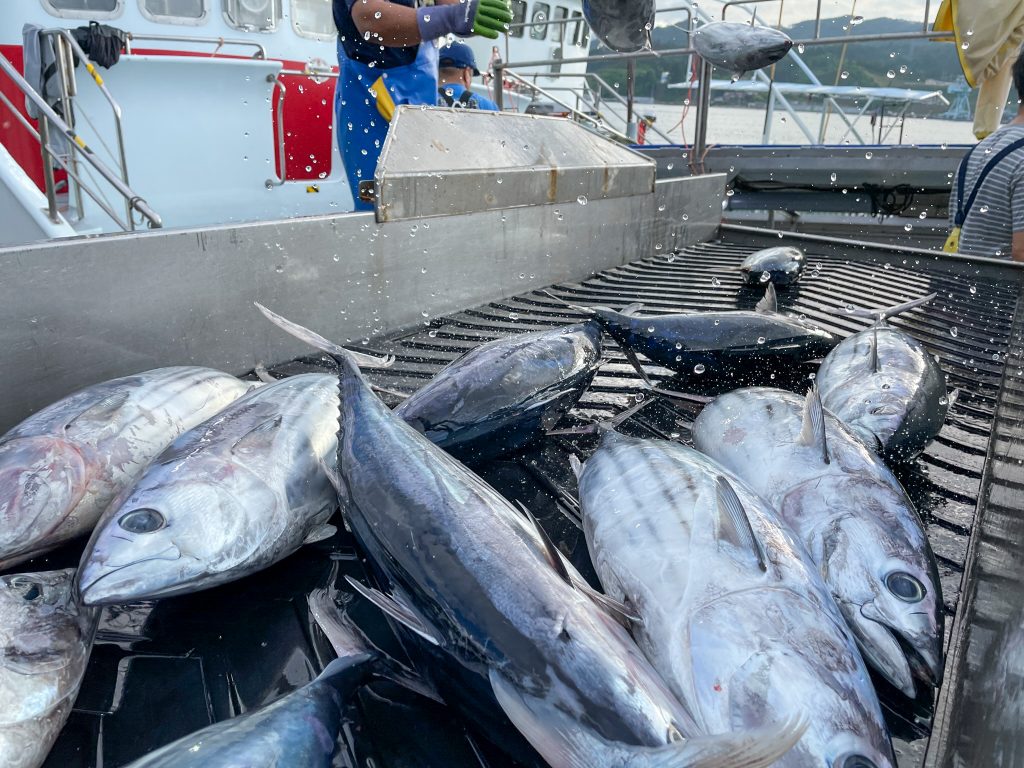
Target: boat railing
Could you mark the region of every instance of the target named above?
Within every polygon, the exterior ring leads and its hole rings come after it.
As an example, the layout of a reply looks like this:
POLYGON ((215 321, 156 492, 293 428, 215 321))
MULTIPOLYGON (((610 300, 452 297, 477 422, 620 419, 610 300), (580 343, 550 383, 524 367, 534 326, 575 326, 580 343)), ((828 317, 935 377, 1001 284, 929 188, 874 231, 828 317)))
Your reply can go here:
POLYGON ((266 49, 262 44, 256 41, 234 38, 148 34, 139 34, 128 32, 126 36, 125 53, 133 54, 133 42, 138 41, 161 42, 177 42, 193 44, 210 44, 216 46, 210 55, 217 56, 225 46, 251 47, 257 49, 251 58, 262 59, 267 59, 266 49))
MULTIPOLYGON (((521 83, 522 78, 512 78, 513 71, 529 68, 552 68, 556 65, 610 61, 625 61, 628 68, 627 94, 623 97, 615 88, 608 88, 626 103, 626 134, 635 138, 635 103, 632 86, 633 68, 637 59, 691 56, 698 54, 691 44, 686 47, 657 50, 647 49, 626 53, 607 53, 566 58, 533 59, 524 61, 498 61, 493 64, 494 80, 494 97, 500 108, 504 107, 503 92, 509 81, 521 83)), ((858 22, 851 24, 844 36, 822 36, 822 0, 818 0, 814 20, 814 35, 795 41, 790 55, 803 74, 815 85, 823 85, 799 54, 807 47, 819 45, 846 45, 860 43, 945 38, 949 33, 929 31, 931 2, 927 0, 921 30, 889 33, 853 34, 848 33, 858 22)), ((710 102, 712 65, 702 61, 698 65, 695 133, 691 148, 693 163, 699 164, 707 149, 707 119, 710 102)), ((811 144, 823 143, 827 119, 823 118, 822 126, 816 133, 806 123, 792 103, 782 93, 771 87, 774 81, 773 76, 759 69, 753 76, 769 86, 768 117, 764 143, 770 143, 770 119, 777 103, 786 112, 811 144)), ((727 0, 722 9, 723 21, 730 8, 736 6, 747 13, 746 22, 780 27, 785 0, 727 0), (769 2, 779 3, 779 25, 766 24, 757 13, 757 7, 769 2)), ((714 20, 706 10, 693 4, 686 4, 656 9, 657 14, 686 13, 685 26, 677 25, 691 38, 697 21, 707 23, 714 20)), ((851 134, 863 144, 865 140, 857 130, 856 122, 865 110, 852 117, 841 106, 833 95, 825 94, 827 111, 835 114, 847 125, 843 140, 851 134)), ((525 27, 572 23, 579 21, 573 18, 539 22, 523 22, 512 26, 525 27)), ((543 72, 540 77, 558 78, 559 72, 543 72)), ((662 131, 654 129, 658 136, 668 139, 662 131)), ((530 85, 539 92, 540 86, 530 85)), ((618 136, 622 131, 612 131, 618 136)))
POLYGON ((66 29, 51 29, 40 33, 53 39, 63 118, 47 102, 24 78, 7 58, 0 54, 0 68, 34 107, 38 115, 38 131, 4 93, 0 92, 0 99, 40 146, 48 218, 55 223, 60 221, 56 189, 55 164, 65 171, 72 181, 75 206, 79 220, 84 216, 83 193, 87 194, 123 231, 133 231, 136 227, 133 212, 138 212, 152 229, 162 227, 162 219, 129 185, 122 124, 122 112, 93 63, 66 29), (78 88, 74 70, 75 56, 80 60, 112 110, 118 147, 117 161, 120 166, 120 175, 102 161, 75 129, 74 100, 78 88), (96 172, 123 200, 125 208, 124 216, 117 213, 92 178, 92 185, 84 178, 88 169, 96 172), (51 140, 51 130, 65 139, 66 154, 56 148, 51 140))

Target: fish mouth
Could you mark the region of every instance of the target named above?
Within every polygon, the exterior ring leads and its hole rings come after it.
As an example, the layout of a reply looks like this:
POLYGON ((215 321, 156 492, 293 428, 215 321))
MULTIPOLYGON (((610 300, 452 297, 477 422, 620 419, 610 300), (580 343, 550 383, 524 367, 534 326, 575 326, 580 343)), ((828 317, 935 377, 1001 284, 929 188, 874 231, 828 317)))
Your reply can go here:
POLYGON ((849 624, 866 663, 877 671, 891 684, 909 698, 916 698, 916 688, 908 657, 900 640, 900 635, 890 627, 864 614, 862 605, 852 605, 853 610, 846 613, 849 618, 849 624))
POLYGON ((181 558, 181 553, 177 546, 173 545, 149 557, 143 558, 121 565, 105 568, 94 577, 93 572, 99 568, 83 567, 79 585, 80 594, 83 603, 90 606, 116 604, 152 596, 152 594, 139 592, 145 586, 137 579, 122 580, 110 579, 126 569, 149 562, 160 561, 172 562, 181 558))

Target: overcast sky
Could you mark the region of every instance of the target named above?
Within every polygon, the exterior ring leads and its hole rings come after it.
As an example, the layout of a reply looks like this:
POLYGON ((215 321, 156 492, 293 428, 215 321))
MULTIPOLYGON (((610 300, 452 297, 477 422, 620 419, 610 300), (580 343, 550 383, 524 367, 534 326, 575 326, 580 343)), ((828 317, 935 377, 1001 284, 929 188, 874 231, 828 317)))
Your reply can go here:
MULTIPOLYGON (((854 6, 856 14, 867 19, 884 17, 923 20, 926 4, 924 0, 830 0, 822 0, 822 18, 850 15, 854 6)), ((814 18, 818 0, 785 0, 783 7, 783 25, 789 25, 804 19, 814 18)), ((766 22, 777 23, 781 3, 777 0, 758 3, 758 12, 766 22)), ((721 18, 721 0, 702 0, 699 5, 716 18, 721 18)), ((744 5, 729 9, 727 20, 740 20, 744 14, 744 5)), ((679 0, 657 0, 658 7, 668 7, 680 5, 679 0)), ((932 0, 929 13, 932 22, 941 0, 932 0)))

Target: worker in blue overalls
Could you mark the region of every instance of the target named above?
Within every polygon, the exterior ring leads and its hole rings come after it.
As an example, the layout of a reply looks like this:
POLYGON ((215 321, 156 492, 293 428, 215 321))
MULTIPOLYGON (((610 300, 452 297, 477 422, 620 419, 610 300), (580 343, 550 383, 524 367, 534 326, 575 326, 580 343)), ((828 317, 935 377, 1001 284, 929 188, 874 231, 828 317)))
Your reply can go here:
POLYGON ((439 54, 439 69, 438 106, 475 109, 490 111, 499 111, 497 104, 485 97, 471 91, 472 77, 480 75, 472 49, 467 44, 456 40, 441 48, 439 54))
POLYGON ((341 154, 357 210, 372 210, 372 204, 359 201, 359 181, 372 180, 390 121, 397 106, 403 104, 435 105, 438 98, 438 40, 449 35, 469 36, 474 34, 496 39, 512 19, 508 0, 433 0, 437 4, 427 5, 430 0, 333 0, 333 13, 338 32, 339 77, 335 97, 335 125, 341 154))

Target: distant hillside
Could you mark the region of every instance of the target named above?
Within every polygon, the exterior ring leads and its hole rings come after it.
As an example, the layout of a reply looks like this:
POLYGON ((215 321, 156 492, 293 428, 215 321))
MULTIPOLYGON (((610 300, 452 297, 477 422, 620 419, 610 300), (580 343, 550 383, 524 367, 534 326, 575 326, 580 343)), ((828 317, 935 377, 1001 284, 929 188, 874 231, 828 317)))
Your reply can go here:
MULTIPOLYGON (((898 40, 889 42, 856 43, 849 45, 841 66, 842 44, 808 46, 800 56, 822 83, 871 86, 887 85, 899 87, 932 89, 940 87, 924 81, 954 82, 962 75, 954 45, 925 40, 898 40), (847 72, 846 78, 839 77, 841 72, 847 72), (887 77, 890 70, 895 77, 887 77)), ((637 60, 635 93, 639 96, 653 96, 657 101, 682 102, 685 91, 669 90, 660 83, 662 72, 668 72, 668 82, 676 83, 688 80, 686 69, 688 56, 637 60)), ((849 16, 822 20, 821 36, 840 38, 847 35, 901 33, 920 29, 920 23, 888 18, 874 19, 852 26, 848 26, 849 16)), ((687 47, 687 34, 673 25, 654 28, 652 35, 655 50, 687 47)), ((592 62, 589 70, 618 85, 620 92, 625 92, 626 67, 624 62, 592 62)), ((776 80, 803 83, 810 82, 790 56, 776 66, 776 80)), ((785 30, 795 39, 808 39, 814 36, 814 21, 809 19, 785 30)), ((591 53, 608 53, 607 49, 595 40, 591 46, 591 53)), ((728 73, 715 70, 714 77, 728 77, 728 73)))

